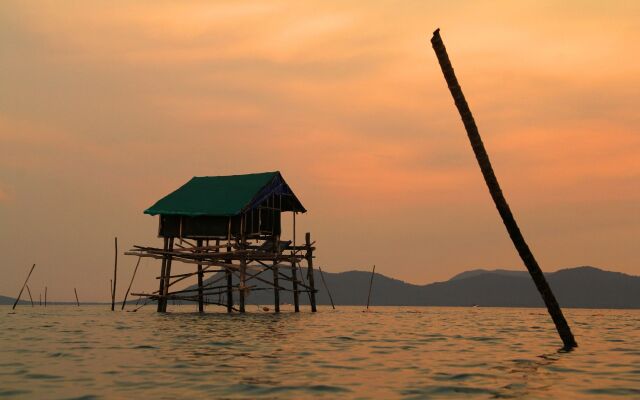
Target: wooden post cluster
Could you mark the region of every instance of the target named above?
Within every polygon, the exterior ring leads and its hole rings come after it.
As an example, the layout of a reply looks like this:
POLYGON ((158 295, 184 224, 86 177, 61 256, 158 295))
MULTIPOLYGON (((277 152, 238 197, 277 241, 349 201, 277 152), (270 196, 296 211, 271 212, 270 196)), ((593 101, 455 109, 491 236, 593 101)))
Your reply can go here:
POLYGON ((309 293, 311 312, 317 312, 313 259, 314 244, 311 240, 311 235, 307 232, 304 245, 298 246, 289 241, 281 241, 279 235, 272 235, 261 240, 227 239, 226 244, 217 238, 214 245, 209 245, 208 241, 198 239, 191 241, 182 238, 177 246, 173 238, 164 238, 163 248, 135 246, 124 254, 161 260, 158 291, 150 293, 131 293, 131 295, 145 297, 157 301, 157 312, 167 312, 168 300, 179 301, 190 301, 198 303, 198 312, 204 312, 204 304, 213 304, 225 307, 228 312, 238 311, 245 313, 248 297, 253 290, 272 290, 274 294, 274 312, 281 312, 280 298, 281 292, 292 292, 294 300, 294 311, 300 312, 299 293, 309 293), (171 268, 174 261, 188 265, 195 264, 195 271, 172 275, 171 268), (195 289, 174 290, 172 286, 191 277, 197 278, 195 289), (307 283, 298 274, 298 264, 306 260, 307 268, 307 283), (270 269, 272 279, 267 279, 261 275, 270 269), (262 282, 264 287, 257 287, 256 281, 262 282), (237 292, 237 305, 234 301, 234 292, 237 292), (283 286, 283 282, 291 282, 289 287, 283 286), (217 301, 213 301, 215 295, 219 296, 217 301), (292 273, 286 274, 287 269, 292 273))

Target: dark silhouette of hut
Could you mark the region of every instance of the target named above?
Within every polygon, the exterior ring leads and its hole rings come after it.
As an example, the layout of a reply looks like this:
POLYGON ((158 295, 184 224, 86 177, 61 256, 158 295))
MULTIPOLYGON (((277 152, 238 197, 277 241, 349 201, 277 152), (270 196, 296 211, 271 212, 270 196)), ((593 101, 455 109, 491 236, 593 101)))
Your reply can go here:
POLYGON ((305 236, 305 244, 300 246, 295 245, 295 215, 307 211, 278 171, 242 175, 195 177, 179 188, 158 201, 143 213, 153 215, 159 215, 159 237, 163 238, 164 244, 163 248, 136 246, 125 254, 162 259, 159 290, 151 294, 137 293, 158 301, 158 311, 166 311, 168 299, 197 301, 202 313, 205 303, 225 305, 230 313, 234 308, 234 292, 238 292, 239 312, 245 312, 245 298, 252 287, 248 282, 253 279, 266 283, 274 292, 274 310, 279 313, 279 290, 293 290, 295 311, 299 311, 299 292, 309 292, 312 311, 316 311, 313 271, 313 246, 309 232, 305 236), (281 240, 282 215, 285 211, 293 213, 293 240, 281 240), (197 271, 187 274, 171 275, 171 266, 174 261, 197 264, 197 271), (197 290, 169 291, 170 287, 194 275, 198 278, 197 290), (298 279, 300 268, 298 264, 304 259, 307 263, 308 284, 298 279), (222 276, 204 283, 204 274, 224 272, 222 276), (223 294, 227 297, 225 303, 207 301, 212 294, 221 298, 223 294), (280 279, 290 280, 292 289, 286 289, 280 285, 280 279), (272 281, 259 276, 268 270, 272 271, 272 281), (233 285, 233 274, 238 277, 239 284, 233 285), (218 283, 226 277, 226 283, 218 283))

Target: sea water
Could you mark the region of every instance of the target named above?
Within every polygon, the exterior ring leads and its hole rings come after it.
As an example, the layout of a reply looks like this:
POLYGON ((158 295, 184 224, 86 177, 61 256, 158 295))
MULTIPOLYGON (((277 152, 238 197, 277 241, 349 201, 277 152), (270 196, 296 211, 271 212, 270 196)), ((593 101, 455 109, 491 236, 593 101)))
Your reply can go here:
POLYGON ((624 396, 640 399, 640 310, 564 310, 580 346, 573 352, 558 351, 561 343, 545 309, 485 308, 375 307, 364 313, 362 307, 320 307, 316 314, 306 308, 294 314, 288 306, 278 315, 250 305, 248 313, 227 315, 222 308, 210 307, 204 315, 195 314, 194 306, 169 306, 169 313, 159 315, 149 306, 137 312, 111 312, 107 306, 19 306, 13 314, 8 306, 0 306, 0 398, 72 398, 85 399, 118 398, 368 398, 602 398, 624 396))

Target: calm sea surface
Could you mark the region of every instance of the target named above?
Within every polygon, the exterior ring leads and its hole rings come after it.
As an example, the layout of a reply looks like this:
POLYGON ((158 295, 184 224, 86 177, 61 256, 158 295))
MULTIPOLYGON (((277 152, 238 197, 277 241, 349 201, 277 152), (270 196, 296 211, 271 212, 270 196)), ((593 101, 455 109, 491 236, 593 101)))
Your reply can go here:
POLYGON ((584 310, 565 310, 580 347, 571 353, 557 352, 560 342, 544 309, 378 307, 364 314, 361 307, 340 307, 335 311, 322 306, 316 315, 309 312, 273 314, 260 311, 257 306, 250 306, 247 315, 227 315, 212 307, 203 317, 193 312, 194 306, 173 306, 167 315, 157 314, 149 307, 136 312, 111 312, 104 306, 50 306, 46 308, 19 306, 15 314, 10 314, 10 307, 0 306, 0 398, 203 398, 439 398, 443 397, 498 398, 592 398, 621 397, 640 398, 640 311, 584 310))

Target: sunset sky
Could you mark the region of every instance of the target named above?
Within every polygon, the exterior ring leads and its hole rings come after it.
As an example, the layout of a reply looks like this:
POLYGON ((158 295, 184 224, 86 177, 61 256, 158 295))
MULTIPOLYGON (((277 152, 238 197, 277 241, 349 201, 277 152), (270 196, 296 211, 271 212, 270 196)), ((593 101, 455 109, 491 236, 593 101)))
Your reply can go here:
MULTIPOLYGON (((81 300, 107 300, 113 268, 113 237, 118 235, 122 251, 134 244, 158 245, 157 220, 141 211, 194 176, 235 174, 279 170, 310 212, 298 218, 300 232, 310 231, 317 242, 317 264, 329 271, 372 268, 383 274, 417 284, 443 280, 472 267, 524 269, 508 237, 488 193, 428 39, 438 26, 508 201, 543 271, 587 264, 640 276, 640 2, 439 2, 417 1, 219 2, 3 1, 0 8, 0 294, 15 297, 32 263, 38 264, 29 284, 36 298, 46 284, 52 300, 71 300, 76 286, 81 300)), ((134 290, 154 290, 160 262, 144 261, 134 290)), ((136 259, 120 255, 118 299, 124 292, 136 259)))

